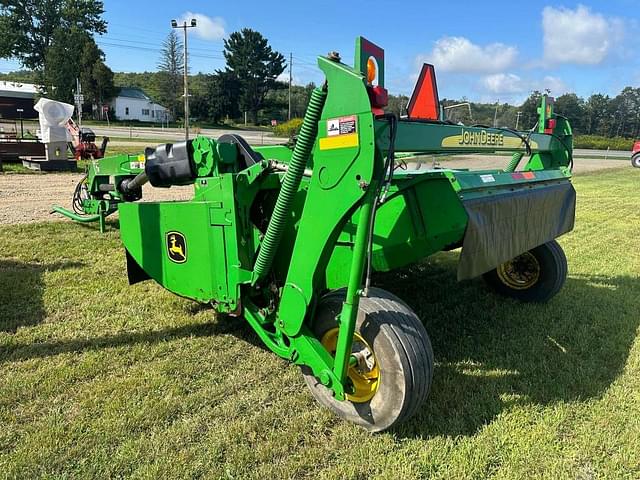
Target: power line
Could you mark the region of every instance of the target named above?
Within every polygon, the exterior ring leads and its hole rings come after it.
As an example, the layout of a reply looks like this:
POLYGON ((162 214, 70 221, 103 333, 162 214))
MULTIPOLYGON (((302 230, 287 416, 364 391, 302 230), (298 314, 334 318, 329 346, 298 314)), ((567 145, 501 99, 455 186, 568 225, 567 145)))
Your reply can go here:
MULTIPOLYGON (((126 49, 143 51, 147 51, 154 52, 159 54, 162 53, 162 49, 135 45, 131 45, 115 43, 108 42, 102 41, 97 41, 96 43, 101 46, 107 46, 126 49)), ((224 57, 215 55, 209 55, 198 53, 196 54, 192 54, 189 56, 200 58, 220 60, 224 60, 224 57)))
MULTIPOLYGON (((157 42, 151 43, 152 42, 137 41, 133 41, 133 42, 129 39, 122 39, 110 36, 105 36, 104 39, 108 41, 113 41, 125 44, 134 46, 139 45, 147 45, 158 48, 162 48, 162 46, 159 46, 157 42)), ((220 53, 224 53, 224 50, 217 50, 205 48, 190 47, 190 50, 194 50, 201 51, 207 53, 211 52, 220 53)), ((100 39, 96 42, 104 42, 104 40, 100 39)))

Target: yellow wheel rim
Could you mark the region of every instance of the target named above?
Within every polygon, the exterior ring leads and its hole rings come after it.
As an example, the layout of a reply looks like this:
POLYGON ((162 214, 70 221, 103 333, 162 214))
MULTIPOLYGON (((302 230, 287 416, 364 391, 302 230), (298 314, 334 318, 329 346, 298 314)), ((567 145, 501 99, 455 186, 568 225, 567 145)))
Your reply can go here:
POLYGON ((524 290, 530 288, 539 281, 541 268, 539 263, 535 256, 529 252, 527 252, 513 259, 502 264, 497 269, 497 274, 502 283, 511 288, 517 290, 524 290))
MULTIPOLYGON (((360 334, 354 333, 352 348, 352 354, 356 355, 359 361, 356 365, 349 367, 347 374, 354 386, 354 393, 345 395, 348 400, 355 403, 363 403, 369 401, 375 394, 379 386, 380 380, 380 371, 378 363, 373 350, 360 334)), ((333 355, 335 355, 339 328, 335 327, 326 332, 323 336, 321 340, 322 345, 333 355)))

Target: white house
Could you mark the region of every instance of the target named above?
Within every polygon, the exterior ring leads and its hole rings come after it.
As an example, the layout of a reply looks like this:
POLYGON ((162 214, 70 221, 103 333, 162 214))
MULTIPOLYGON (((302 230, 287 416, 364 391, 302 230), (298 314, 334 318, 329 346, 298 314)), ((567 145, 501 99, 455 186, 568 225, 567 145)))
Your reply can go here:
POLYGON ((156 103, 141 89, 137 87, 121 87, 119 93, 111 100, 110 105, 115 113, 117 119, 122 121, 127 120, 135 120, 143 122, 155 122, 159 123, 171 121, 169 110, 161 105, 156 103))

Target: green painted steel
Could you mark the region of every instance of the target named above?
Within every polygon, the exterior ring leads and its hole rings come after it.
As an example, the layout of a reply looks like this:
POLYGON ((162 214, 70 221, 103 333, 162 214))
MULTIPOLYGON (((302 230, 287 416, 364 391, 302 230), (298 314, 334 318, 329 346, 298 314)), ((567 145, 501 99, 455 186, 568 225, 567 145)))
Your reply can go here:
POLYGON ((285 174, 279 194, 263 241, 255 264, 253 284, 262 279, 271 269, 274 258, 293 204, 294 198, 299 189, 303 174, 308 162, 317 134, 318 123, 326 98, 326 92, 319 88, 313 90, 300 132, 289 163, 289 167, 285 174))
POLYGON ((60 213, 70 219, 80 223, 89 223, 99 221, 100 217, 99 215, 93 215, 81 216, 65 208, 57 206, 52 207, 52 212, 60 213))
POLYGON ((384 87, 384 57, 376 46, 359 37, 354 67, 320 56, 317 63, 327 79, 326 90, 314 91, 296 146, 258 146, 246 151, 243 146, 228 139, 195 138, 187 144, 188 158, 178 159, 192 171, 193 197, 190 201, 138 202, 140 191, 125 188, 138 174, 145 172, 151 157, 118 155, 89 163, 85 196, 80 200, 85 217, 57 207, 56 211, 76 221, 99 221, 103 229, 106 215, 119 211, 121 239, 126 250, 130 281, 135 282, 150 278, 178 295, 215 306, 216 311, 244 317, 271 352, 309 370, 342 401, 352 388, 346 372, 353 360, 351 348, 366 262, 370 251, 373 271, 388 271, 415 263, 436 252, 461 247, 470 221, 464 203, 469 200, 503 198, 571 181, 572 133, 568 121, 553 112, 552 103, 545 95, 541 101, 539 128, 533 132, 401 120, 373 115, 365 64, 373 54, 378 62, 378 87, 384 87), (514 152, 508 168, 476 171, 443 168, 411 168, 414 154, 463 154, 488 152, 514 152), (312 332, 315 308, 322 294, 336 288, 346 288, 345 302, 337 320, 339 328, 336 351, 329 353, 312 332), (410 166, 407 170, 384 171, 391 149, 410 166), (527 151, 531 154, 520 171, 516 171, 527 151), (369 229, 375 216, 371 239, 369 229))

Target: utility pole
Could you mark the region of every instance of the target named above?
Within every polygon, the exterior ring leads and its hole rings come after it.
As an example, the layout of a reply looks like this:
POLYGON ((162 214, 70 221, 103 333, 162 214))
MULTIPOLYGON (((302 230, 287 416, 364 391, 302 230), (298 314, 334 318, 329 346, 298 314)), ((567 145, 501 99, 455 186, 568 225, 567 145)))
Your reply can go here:
POLYGON ((82 125, 82 105, 84 101, 84 98, 81 91, 81 85, 78 78, 76 78, 76 90, 74 96, 74 100, 76 105, 78 122, 78 126, 81 127, 82 125))
POLYGON ((196 19, 192 19, 189 26, 185 20, 182 25, 178 25, 177 20, 171 20, 171 25, 173 29, 179 28, 183 29, 184 35, 184 40, 183 44, 184 50, 184 107, 185 112, 184 116, 185 140, 189 141, 189 104, 188 81, 188 62, 187 33, 187 29, 196 27, 196 19))
POLYGON ((523 112, 519 111, 518 110, 517 115, 515 127, 516 132, 518 129, 519 124, 519 120, 523 112))
POLYGON ((291 106, 292 84, 292 65, 293 61, 292 52, 290 52, 289 73, 289 82, 288 103, 288 120, 291 120, 291 106))
POLYGON ((498 98, 496 105, 494 116, 493 126, 494 128, 497 127, 497 116, 499 104, 499 100, 498 98))

